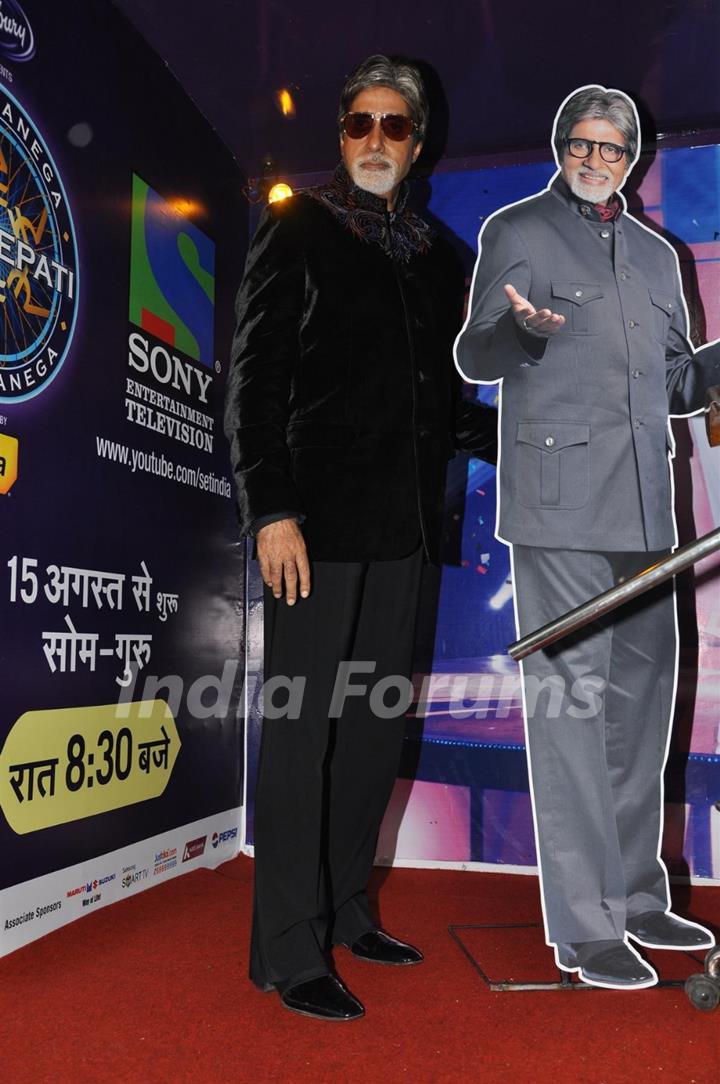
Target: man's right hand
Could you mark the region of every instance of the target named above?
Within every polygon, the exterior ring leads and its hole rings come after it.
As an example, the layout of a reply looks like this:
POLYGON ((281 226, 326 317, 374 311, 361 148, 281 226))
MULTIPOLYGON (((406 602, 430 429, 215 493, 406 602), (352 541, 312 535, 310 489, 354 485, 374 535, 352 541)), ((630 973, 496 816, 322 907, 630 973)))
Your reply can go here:
POLYGON ((284 582, 287 605, 294 605, 297 599, 298 587, 302 598, 309 596, 311 586, 310 569, 305 542, 296 518, 288 518, 263 526, 256 535, 257 555, 261 573, 264 583, 271 588, 275 599, 281 599, 284 582))
POLYGON ((503 288, 510 303, 515 321, 524 331, 541 338, 545 338, 559 331, 565 323, 564 315, 554 313, 549 309, 536 310, 527 299, 521 296, 511 284, 506 284, 503 288))

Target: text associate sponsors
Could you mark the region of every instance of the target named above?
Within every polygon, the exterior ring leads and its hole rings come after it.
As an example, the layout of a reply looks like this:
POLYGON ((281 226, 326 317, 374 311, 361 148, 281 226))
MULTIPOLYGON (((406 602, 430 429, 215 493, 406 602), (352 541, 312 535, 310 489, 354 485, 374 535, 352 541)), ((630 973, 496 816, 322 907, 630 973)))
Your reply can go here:
POLYGON ((54 914, 62 909, 62 900, 56 900, 50 903, 36 906, 34 909, 27 910, 20 914, 5 919, 3 927, 5 931, 11 930, 30 922, 42 919, 49 915, 54 914))

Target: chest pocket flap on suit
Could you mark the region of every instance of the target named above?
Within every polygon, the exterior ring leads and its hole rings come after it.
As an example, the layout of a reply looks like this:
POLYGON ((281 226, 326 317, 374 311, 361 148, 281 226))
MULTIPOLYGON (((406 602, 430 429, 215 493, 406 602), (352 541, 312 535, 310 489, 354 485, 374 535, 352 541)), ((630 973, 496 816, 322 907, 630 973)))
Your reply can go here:
POLYGON ((585 334, 597 334, 600 328, 597 322, 604 295, 604 288, 598 284, 552 280, 551 291, 553 299, 567 303, 554 306, 555 310, 566 317, 566 327, 574 333, 585 334))
POLYGON ((666 292, 650 288, 648 292, 652 306, 653 320, 653 332, 656 339, 664 344, 666 340, 671 319, 676 309, 677 305, 675 298, 666 292))
POLYGON ((587 503, 590 495, 589 460, 590 423, 578 423, 547 421, 527 421, 517 423, 517 472, 516 481, 519 502, 529 508, 579 508, 587 503))

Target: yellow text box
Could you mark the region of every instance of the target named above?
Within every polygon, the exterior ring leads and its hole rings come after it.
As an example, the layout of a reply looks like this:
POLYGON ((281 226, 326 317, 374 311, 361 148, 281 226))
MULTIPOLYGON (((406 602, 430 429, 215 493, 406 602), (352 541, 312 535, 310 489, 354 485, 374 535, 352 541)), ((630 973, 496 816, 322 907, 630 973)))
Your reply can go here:
POLYGON ((123 704, 121 715, 116 704, 27 712, 17 720, 9 733, 0 756, 0 806, 11 828, 19 835, 96 815, 160 796, 166 790, 181 744, 174 719, 166 701, 154 700, 123 704))
POLYGON ((18 478, 18 456, 19 442, 16 438, 0 433, 0 495, 7 495, 18 478))

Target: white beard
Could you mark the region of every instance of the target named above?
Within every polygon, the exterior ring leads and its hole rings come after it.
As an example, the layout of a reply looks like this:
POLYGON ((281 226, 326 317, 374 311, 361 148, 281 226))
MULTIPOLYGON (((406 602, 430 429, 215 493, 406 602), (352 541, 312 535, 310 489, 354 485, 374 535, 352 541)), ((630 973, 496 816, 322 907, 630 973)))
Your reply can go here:
POLYGON ((371 155, 366 158, 354 163, 350 172, 354 183, 360 188, 379 196, 384 196, 399 184, 399 167, 394 161, 381 155, 371 155), (387 168, 380 170, 369 170, 362 168, 365 162, 384 163, 387 168))
POLYGON ((599 186, 584 183, 578 172, 574 174, 570 187, 574 195, 583 200, 595 204, 606 203, 614 191, 614 185, 612 179, 607 180, 605 184, 599 186))

